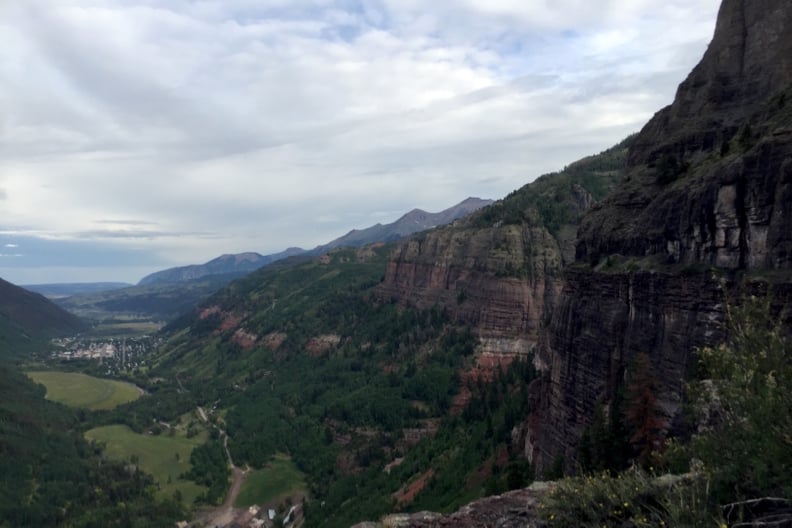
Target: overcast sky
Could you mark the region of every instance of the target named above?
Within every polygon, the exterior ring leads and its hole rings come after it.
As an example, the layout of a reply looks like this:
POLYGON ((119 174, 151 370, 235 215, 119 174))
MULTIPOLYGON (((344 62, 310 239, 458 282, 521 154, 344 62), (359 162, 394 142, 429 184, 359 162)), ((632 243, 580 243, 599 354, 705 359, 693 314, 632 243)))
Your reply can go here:
POLYGON ((1 0, 0 5, 0 277, 18 283, 116 280, 135 282, 146 273, 171 266, 203 262, 223 253, 247 251, 274 253, 293 245, 310 248, 357 228, 392 221, 416 206, 435 213, 470 196, 496 199, 546 173, 609 147, 641 127, 657 110, 671 102, 677 85, 700 59, 713 32, 719 0, 430 0, 1 0))

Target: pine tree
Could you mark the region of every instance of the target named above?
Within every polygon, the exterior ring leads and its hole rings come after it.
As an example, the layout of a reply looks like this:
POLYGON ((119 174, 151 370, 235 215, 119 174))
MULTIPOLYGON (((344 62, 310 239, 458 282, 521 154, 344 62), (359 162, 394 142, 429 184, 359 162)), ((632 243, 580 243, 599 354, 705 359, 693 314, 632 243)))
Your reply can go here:
POLYGON ((652 373, 652 367, 651 360, 647 354, 641 353, 636 356, 628 372, 628 381, 625 392, 624 413, 624 421, 629 434, 629 443, 633 448, 639 463, 645 467, 659 464, 660 456, 663 452, 666 435, 669 425, 668 419, 661 410, 657 397, 657 382, 652 373))

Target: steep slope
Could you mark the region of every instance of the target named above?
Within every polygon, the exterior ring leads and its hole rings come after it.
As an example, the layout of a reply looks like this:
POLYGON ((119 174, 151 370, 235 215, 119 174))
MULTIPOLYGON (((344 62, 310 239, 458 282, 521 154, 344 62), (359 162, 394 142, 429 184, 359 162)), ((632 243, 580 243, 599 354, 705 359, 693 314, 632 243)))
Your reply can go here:
POLYGON ((411 305, 425 309, 436 305, 448 310, 457 320, 471 326, 482 342, 482 358, 526 354, 536 342, 546 306, 552 305, 561 288, 563 266, 574 260, 574 240, 577 224, 585 211, 597 200, 602 198, 621 176, 629 139, 620 144, 598 155, 585 158, 556 173, 544 176, 453 225, 413 237, 398 246, 388 265, 384 280, 377 290, 382 299, 396 299, 403 305, 411 305))
POLYGON ((6 358, 17 355, 21 351, 28 350, 37 343, 55 336, 73 334, 83 331, 86 327, 85 323, 75 316, 60 308, 42 296, 19 287, 0 279, 0 358, 6 358))
POLYGON ((0 490, 0 516, 3 526, 26 527, 55 526, 118 526, 119 517, 123 517, 128 526, 173 526, 183 515, 181 506, 171 501, 158 503, 153 496, 154 484, 150 477, 128 470, 130 466, 102 460, 77 430, 79 423, 73 412, 63 406, 44 399, 45 390, 18 371, 5 365, 0 365, 0 490), (123 503, 123 514, 118 507, 123 503))
POLYGON ((306 477, 313 500, 306 510, 307 526, 342 527, 401 508, 449 510, 468 500, 525 483, 529 476, 520 445, 513 449, 510 432, 528 412, 527 383, 537 375, 529 362, 516 362, 499 374, 470 374, 477 342, 466 326, 454 320, 447 309, 400 307, 373 294, 382 279, 392 246, 376 245, 360 248, 343 248, 315 258, 300 258, 270 265, 230 284, 166 330, 172 334, 168 344, 152 357, 150 375, 160 379, 178 376, 180 387, 204 404, 222 409, 235 462, 259 468, 278 452, 288 453, 306 477))
POLYGON ((159 284, 170 284, 184 282, 202 278, 209 275, 228 275, 235 274, 239 276, 279 260, 303 253, 301 248, 288 248, 282 252, 264 256, 254 252, 223 255, 200 265, 193 265, 171 268, 150 274, 140 280, 137 286, 143 286, 159 284))
POLYGON ((312 250, 313 254, 320 254, 339 247, 357 247, 378 242, 392 242, 403 238, 409 235, 435 227, 446 225, 466 216, 492 203, 492 200, 471 197, 449 208, 437 213, 429 213, 420 209, 414 209, 390 224, 377 224, 368 228, 359 230, 355 229, 345 235, 312 250))
POLYGON ((680 86, 673 104, 656 114, 635 139, 629 151, 626 175, 616 191, 589 212, 580 226, 575 265, 567 271, 565 283, 542 344, 540 358, 548 370, 536 392, 542 400, 542 411, 531 420, 533 442, 528 451, 541 471, 560 461, 572 467, 577 456, 579 439, 600 406, 611 410, 629 363, 639 353, 648 353, 659 388, 660 405, 671 418, 677 415, 682 388, 696 347, 722 340, 725 294, 736 297, 737 273, 747 278, 747 292, 761 294, 772 288, 778 304, 791 300, 792 256, 792 4, 784 0, 723 0, 714 37, 701 62, 680 86))

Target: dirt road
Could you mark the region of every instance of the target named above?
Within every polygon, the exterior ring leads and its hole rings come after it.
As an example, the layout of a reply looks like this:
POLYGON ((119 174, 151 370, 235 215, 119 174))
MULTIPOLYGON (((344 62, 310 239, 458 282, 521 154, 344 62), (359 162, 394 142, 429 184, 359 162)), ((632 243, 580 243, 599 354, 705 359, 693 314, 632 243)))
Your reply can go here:
MULTIPOLYGON (((223 505, 198 516, 197 520, 200 526, 224 528, 231 525, 239 515, 245 514, 246 510, 232 507, 239 494, 247 472, 235 466, 228 445, 228 437, 225 431, 214 425, 223 437, 223 443, 231 473, 232 478, 230 487, 223 505)), ((205 422, 209 422, 207 416, 203 408, 198 407, 198 413, 205 422)))

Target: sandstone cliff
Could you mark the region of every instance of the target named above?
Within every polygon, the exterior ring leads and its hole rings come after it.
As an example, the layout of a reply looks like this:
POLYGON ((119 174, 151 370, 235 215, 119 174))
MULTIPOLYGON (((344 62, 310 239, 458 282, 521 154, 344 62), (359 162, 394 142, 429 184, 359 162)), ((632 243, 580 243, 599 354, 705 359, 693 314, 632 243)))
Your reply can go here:
POLYGON ((670 417, 678 411, 681 389, 695 347, 724 339, 724 297, 720 282, 712 278, 714 270, 735 285, 737 272, 748 277, 751 289, 762 290, 771 276, 780 302, 788 297, 792 250, 792 4, 785 0, 724 0, 719 14, 715 35, 702 61, 679 88, 674 104, 660 111, 636 137, 629 151, 625 178, 620 187, 585 216, 579 230, 575 265, 565 272, 565 283, 541 340, 540 356, 548 371, 535 392, 542 406, 532 422, 530 454, 540 472, 562 458, 570 469, 576 459, 578 440, 599 406, 613 399, 631 358, 641 352, 649 353, 661 390, 660 399, 670 417))
POLYGON ((574 260, 574 246, 577 224, 585 211, 598 199, 602 198, 621 177, 628 143, 624 142, 607 151, 572 164, 560 173, 544 176, 492 205, 448 227, 433 230, 411 238, 400 245, 389 262, 384 280, 378 289, 380 297, 423 308, 438 306, 447 309, 459 321, 471 326, 480 340, 479 351, 484 354, 512 356, 529 352, 536 343, 545 310, 554 303, 561 288, 563 267, 574 260))
POLYGON ((596 207, 581 223, 577 259, 594 265, 609 255, 618 254, 641 259, 655 256, 655 263, 707 264, 727 268, 789 268, 792 263, 792 237, 788 221, 792 208, 792 30, 792 6, 783 0, 725 0, 720 10, 715 35, 701 62, 680 86, 673 104, 657 113, 636 138, 628 155, 627 177, 618 190, 596 207))

